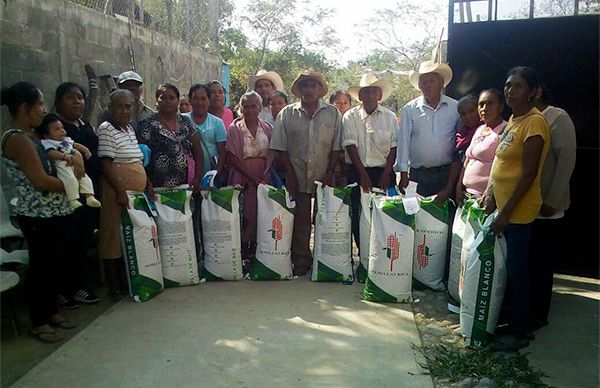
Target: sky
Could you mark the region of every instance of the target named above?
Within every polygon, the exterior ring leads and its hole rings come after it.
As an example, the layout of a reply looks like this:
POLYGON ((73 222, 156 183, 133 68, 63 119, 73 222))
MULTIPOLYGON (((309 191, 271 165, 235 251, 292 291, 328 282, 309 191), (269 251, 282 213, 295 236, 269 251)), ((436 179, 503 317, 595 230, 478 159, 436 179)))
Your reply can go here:
MULTIPOLYGON (((312 0, 325 8, 330 8, 334 10, 330 23, 336 30, 343 48, 333 51, 323 51, 328 58, 343 66, 352 60, 358 60, 366 56, 372 47, 369 42, 361 41, 357 32, 357 26, 363 21, 374 15, 374 9, 392 8, 399 0, 372 0, 368 1, 362 0, 312 0)), ((438 31, 435 32, 437 37, 444 29, 444 40, 447 27, 448 0, 408 0, 409 3, 417 5, 424 2, 438 4, 441 11, 437 19, 438 31)), ((513 12, 524 4, 528 3, 528 0, 499 0, 500 16, 509 12, 513 12)), ((478 14, 487 16, 487 1, 473 3, 472 13, 474 20, 478 14)), ((422 32, 415 30, 409 30, 403 29, 403 33, 406 38, 412 40, 422 37, 422 32)), ((239 16, 251 0, 235 0, 236 12, 239 16)), ((249 36, 249 31, 243 31, 249 36)), ((310 34, 310 30, 305 32, 310 34)))

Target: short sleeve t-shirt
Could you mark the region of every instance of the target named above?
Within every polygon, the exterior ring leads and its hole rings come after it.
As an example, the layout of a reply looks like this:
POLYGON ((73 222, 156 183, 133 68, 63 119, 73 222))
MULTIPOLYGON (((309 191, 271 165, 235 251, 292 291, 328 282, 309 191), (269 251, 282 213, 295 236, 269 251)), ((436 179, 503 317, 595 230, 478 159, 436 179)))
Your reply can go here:
POLYGON ((542 204, 541 189, 541 172, 548 152, 550 136, 546 118, 534 107, 529 113, 516 118, 511 117, 497 148, 491 174, 494 195, 498 209, 502 210, 513 193, 523 173, 523 160, 524 144, 527 139, 536 136, 541 136, 544 141, 544 145, 538 168, 538 172, 532 184, 514 209, 509 219, 509 223, 526 224, 531 222, 536 218, 542 204))
MULTIPOLYGON (((198 124, 194 123, 199 133, 206 148, 209 152, 211 158, 218 156, 217 143, 226 142, 227 138, 227 134, 223 120, 209 113, 208 113, 206 119, 203 124, 198 124)), ((192 112, 183 114, 187 116, 193 121, 192 112)))

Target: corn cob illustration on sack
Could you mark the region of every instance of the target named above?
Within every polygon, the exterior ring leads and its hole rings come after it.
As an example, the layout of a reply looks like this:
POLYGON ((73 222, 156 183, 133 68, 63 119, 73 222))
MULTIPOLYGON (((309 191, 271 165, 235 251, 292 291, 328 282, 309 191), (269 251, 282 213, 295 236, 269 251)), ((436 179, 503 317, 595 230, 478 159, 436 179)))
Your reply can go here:
POLYGON ((201 278, 208 281, 217 280, 243 280, 241 256, 241 217, 239 196, 241 188, 231 186, 218 189, 201 190, 202 195, 201 214, 203 242, 205 254, 204 267, 202 271, 201 278))
POLYGON ((290 196, 285 188, 280 189, 264 184, 260 184, 257 189, 257 241, 256 258, 250 274, 251 280, 283 280, 292 278, 291 248, 295 206, 295 202, 291 201, 290 196))
POLYGON ((351 191, 355 184, 341 188, 325 186, 320 182, 315 182, 317 186, 316 194, 317 208, 315 224, 314 255, 311 281, 335 281, 340 282, 353 280, 350 205, 351 191))
POLYGON ((504 238, 496 235, 490 227, 498 212, 495 212, 486 219, 482 229, 478 234, 469 253, 464 276, 464 286, 461 297, 460 316, 460 324, 462 333, 466 340, 466 346, 481 347, 489 343, 495 330, 500 313, 506 285, 506 242, 504 238))
POLYGON ((176 188, 168 189, 159 188, 155 189, 157 197, 155 203, 157 214, 156 220, 158 231, 164 283, 165 287, 172 287, 199 284, 199 278, 192 218, 193 208, 191 198, 192 192, 186 188, 176 188))
POLYGON ((150 207, 143 193, 128 191, 129 208, 121 211, 121 230, 123 255, 125 262, 130 295, 135 302, 143 302, 152 298, 163 290, 163 280, 157 228, 154 220, 151 215, 150 207))
POLYGON ((368 274, 363 293, 364 300, 379 302, 409 302, 411 297, 412 277, 412 269, 414 242, 415 216, 406 213, 402 197, 373 197, 372 222, 368 274))
POLYGON ((413 277, 415 281, 429 288, 439 291, 444 291, 445 287, 443 281, 445 269, 448 238, 449 201, 447 199, 441 206, 434 202, 434 197, 428 198, 419 198, 420 209, 415 216, 415 242, 413 266, 413 277))

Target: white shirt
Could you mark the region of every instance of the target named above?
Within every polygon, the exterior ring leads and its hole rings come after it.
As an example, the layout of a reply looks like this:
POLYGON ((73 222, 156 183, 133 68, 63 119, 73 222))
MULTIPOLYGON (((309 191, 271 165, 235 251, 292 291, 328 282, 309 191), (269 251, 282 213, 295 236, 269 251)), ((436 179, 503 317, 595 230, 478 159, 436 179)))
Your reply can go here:
MULTIPOLYGON (((369 115, 361 104, 349 110, 343 117, 342 146, 344 149, 348 146, 353 145, 357 147, 359 156, 364 167, 385 167, 390 150, 397 146, 397 132, 398 128, 395 114, 388 109, 378 104, 377 108, 369 115)), ((352 163, 347 152, 346 155, 346 164, 352 163)))
POLYGON ((425 167, 427 168, 443 166, 451 163, 455 154, 455 137, 457 128, 461 125, 457 107, 457 101, 447 96, 442 95, 438 106, 434 108, 428 105, 423 95, 409 102, 403 107, 398 135, 397 159, 394 171, 408 171, 408 167, 415 168, 425 167))

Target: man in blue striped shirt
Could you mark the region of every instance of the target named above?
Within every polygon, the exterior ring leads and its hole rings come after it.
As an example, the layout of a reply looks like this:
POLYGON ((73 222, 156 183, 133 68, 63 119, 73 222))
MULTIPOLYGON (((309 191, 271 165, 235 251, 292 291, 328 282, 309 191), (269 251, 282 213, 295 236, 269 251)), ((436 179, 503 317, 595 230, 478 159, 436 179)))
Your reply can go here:
POLYGON ((421 195, 426 196, 437 195, 436 201, 441 203, 453 193, 456 181, 458 177, 460 166, 456 158, 455 145, 456 132, 460 125, 460 120, 457 108, 457 101, 442 94, 442 90, 452 80, 452 71, 448 65, 425 60, 420 66, 418 72, 410 71, 409 80, 413 86, 421 91, 422 95, 406 104, 402 110, 398 136, 397 157, 394 170, 401 173, 400 185, 403 189, 408 186, 409 180, 418 183, 417 192, 421 195))

